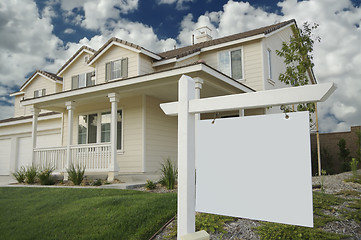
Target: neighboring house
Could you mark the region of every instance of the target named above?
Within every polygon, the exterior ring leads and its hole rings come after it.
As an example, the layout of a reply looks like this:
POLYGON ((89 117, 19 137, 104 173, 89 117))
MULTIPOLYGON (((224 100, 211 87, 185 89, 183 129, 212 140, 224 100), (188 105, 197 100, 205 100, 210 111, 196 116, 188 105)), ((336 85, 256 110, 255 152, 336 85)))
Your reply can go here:
MULTIPOLYGON (((206 97, 249 92, 285 87, 278 79, 279 74, 285 70, 283 60, 274 53, 281 48, 282 41, 288 41, 292 33, 291 26, 297 24, 292 20, 246 32, 212 40, 206 31, 202 31, 197 37, 198 43, 188 46, 160 53, 154 53, 140 46, 113 37, 97 51, 83 46, 54 74, 38 70, 24 83, 19 92, 11 94, 15 99, 15 118, 0 120, 0 175, 7 175, 22 166, 34 163, 39 165, 50 164, 55 166, 57 172, 64 173, 65 169, 72 163, 85 165, 87 173, 107 174, 110 181, 116 176, 134 175, 147 177, 158 174, 160 163, 168 157, 175 161, 177 157, 177 118, 166 116, 159 107, 160 103, 177 101, 179 78, 184 74, 194 78, 200 91, 200 97, 206 97)), ((220 117, 244 115, 264 114, 280 111, 274 107, 270 109, 248 109, 234 112, 220 113, 220 117)))

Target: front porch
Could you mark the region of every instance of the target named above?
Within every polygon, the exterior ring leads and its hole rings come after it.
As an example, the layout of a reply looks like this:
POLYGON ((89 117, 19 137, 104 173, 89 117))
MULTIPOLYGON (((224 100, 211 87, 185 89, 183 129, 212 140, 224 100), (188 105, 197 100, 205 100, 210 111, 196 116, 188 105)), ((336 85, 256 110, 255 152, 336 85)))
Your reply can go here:
POLYGON ((96 173, 101 172, 106 172, 110 171, 111 155, 111 146, 110 142, 105 144, 90 144, 76 145, 70 146, 70 151, 71 161, 68 165, 67 160, 67 155, 68 147, 41 148, 34 149, 34 164, 38 166, 51 166, 55 168, 55 172, 60 173, 65 173, 67 168, 72 164, 75 166, 80 166, 85 168, 87 172, 92 172, 96 173))

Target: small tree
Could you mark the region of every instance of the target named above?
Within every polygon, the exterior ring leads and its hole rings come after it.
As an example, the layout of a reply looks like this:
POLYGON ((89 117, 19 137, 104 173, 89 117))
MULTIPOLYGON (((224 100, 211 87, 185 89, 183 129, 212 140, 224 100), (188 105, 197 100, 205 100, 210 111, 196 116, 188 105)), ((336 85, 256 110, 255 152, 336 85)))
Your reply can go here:
POLYGON ((346 149, 346 140, 342 138, 341 138, 338 143, 339 151, 339 159, 342 165, 342 170, 345 171, 350 171, 350 158, 349 153, 350 155, 350 151, 347 147, 346 149))

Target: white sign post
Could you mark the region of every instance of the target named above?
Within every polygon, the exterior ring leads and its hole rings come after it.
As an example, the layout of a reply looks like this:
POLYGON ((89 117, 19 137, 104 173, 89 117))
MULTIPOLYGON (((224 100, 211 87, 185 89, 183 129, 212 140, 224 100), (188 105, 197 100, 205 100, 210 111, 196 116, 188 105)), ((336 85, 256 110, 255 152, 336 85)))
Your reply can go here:
MULTIPOLYGON (((174 116, 178 114, 178 240, 181 236, 195 232, 195 114, 200 113, 225 111, 252 108, 259 108, 289 104, 293 104, 324 101, 331 95, 336 88, 333 83, 313 85, 256 92, 200 99, 194 99, 195 85, 193 79, 184 75, 179 79, 179 102, 167 103, 160 105, 165 114, 174 116)), ((281 149, 280 154, 283 154, 281 149)))

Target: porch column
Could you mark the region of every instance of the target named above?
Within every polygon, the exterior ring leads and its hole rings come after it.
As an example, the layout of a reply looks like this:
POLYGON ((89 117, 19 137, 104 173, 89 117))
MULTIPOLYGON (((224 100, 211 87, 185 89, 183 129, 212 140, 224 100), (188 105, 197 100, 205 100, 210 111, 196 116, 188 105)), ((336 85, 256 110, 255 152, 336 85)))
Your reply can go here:
POLYGON ((36 148, 37 144, 37 128, 38 118, 40 111, 40 109, 33 107, 31 110, 33 115, 32 124, 32 164, 35 164, 36 162, 36 158, 34 150, 36 148))
MULTIPOLYGON (((200 77, 196 77, 192 79, 195 81, 195 99, 200 99, 200 96, 203 83, 203 79, 199 78, 200 77)), ((200 120, 200 114, 195 114, 195 116, 196 120, 200 120)))
POLYGON ((67 101, 69 102, 65 102, 66 107, 68 112, 68 122, 67 141, 67 152, 65 168, 66 168, 64 174, 64 181, 68 181, 68 175, 66 169, 69 169, 72 161, 71 156, 71 147, 73 139, 73 119, 75 107, 75 103, 71 101, 67 101))
POLYGON ((110 93, 109 92, 108 97, 111 103, 111 121, 110 132, 111 152, 111 157, 108 175, 108 181, 110 182, 114 180, 116 174, 119 170, 117 166, 117 115, 119 98, 119 94, 115 93, 110 93))

